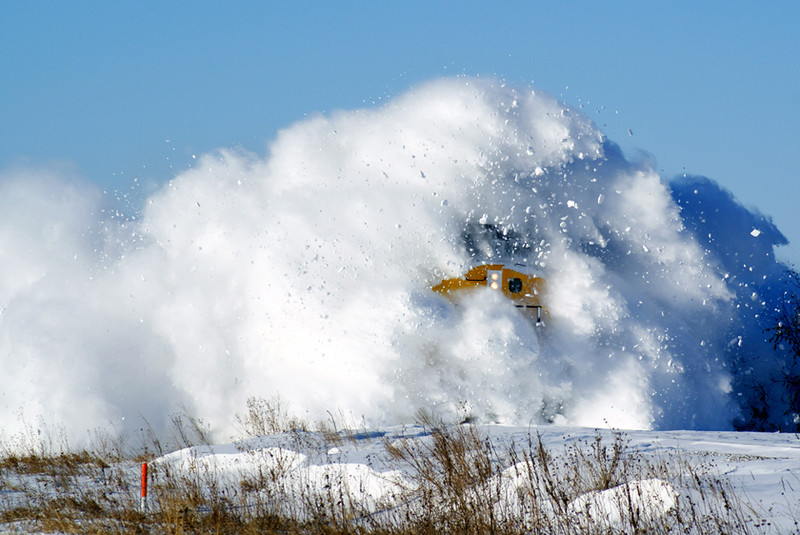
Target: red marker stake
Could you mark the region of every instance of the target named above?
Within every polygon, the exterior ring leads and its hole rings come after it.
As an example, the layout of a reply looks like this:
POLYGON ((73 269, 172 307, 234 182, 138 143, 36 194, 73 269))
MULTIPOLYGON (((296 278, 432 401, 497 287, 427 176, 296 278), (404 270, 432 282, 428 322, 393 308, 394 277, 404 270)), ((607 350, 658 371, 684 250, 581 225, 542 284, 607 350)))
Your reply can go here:
POLYGON ((141 491, 140 508, 142 513, 145 513, 147 509, 147 462, 142 463, 141 482, 141 491))

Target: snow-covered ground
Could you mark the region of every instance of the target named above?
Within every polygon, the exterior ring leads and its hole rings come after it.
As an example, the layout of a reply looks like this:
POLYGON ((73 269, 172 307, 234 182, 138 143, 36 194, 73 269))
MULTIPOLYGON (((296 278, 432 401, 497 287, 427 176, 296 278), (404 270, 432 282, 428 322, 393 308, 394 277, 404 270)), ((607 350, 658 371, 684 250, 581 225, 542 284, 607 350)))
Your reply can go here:
MULTIPOLYGON (((516 490, 530 480, 520 462, 516 465, 503 455, 512 447, 526 449, 531 440, 536 444, 540 441, 555 458, 564 458, 571 449, 578 448, 586 453, 598 437, 610 450, 616 436, 626 442, 624 453, 666 468, 662 473, 648 473, 647 477, 637 478, 628 473, 627 486, 617 486, 602 492, 589 492, 574 499, 571 506, 575 514, 589 509, 596 519, 598 511, 611 520, 620 515, 620 491, 639 498, 642 510, 655 516, 668 514, 681 495, 694 492, 686 486, 693 481, 684 469, 682 478, 675 473, 684 462, 703 476, 717 478, 733 492, 753 532, 776 533, 798 533, 800 528, 800 437, 794 434, 678 431, 617 431, 549 426, 533 428, 480 426, 477 433, 488 438, 497 452, 498 473, 508 477, 501 484, 497 507, 518 507, 516 490)), ((292 433, 251 439, 233 444, 187 448, 162 457, 152 464, 157 468, 165 465, 187 474, 209 475, 223 487, 238 488, 242 480, 257 474, 279 472, 288 495, 300 496, 304 492, 328 494, 332 486, 341 485, 358 507, 379 514, 397 507, 417 483, 408 464, 387 456, 386 445, 431 441, 431 431, 414 425, 377 432, 341 433, 335 444, 316 433, 292 433)))
MULTIPOLYGON (((244 439, 232 443, 187 447, 149 461, 148 525, 156 529, 172 516, 164 512, 176 492, 188 499, 179 509, 194 515, 209 515, 214 501, 236 514, 268 513, 303 520, 332 503, 342 514, 338 524, 369 527, 406 522, 427 507, 439 507, 442 514, 460 515, 458 501, 425 496, 423 484, 434 488, 464 467, 482 466, 481 452, 488 454, 488 479, 452 489, 478 505, 470 514, 482 514, 490 506, 496 521, 512 518, 514 528, 540 533, 536 526, 561 525, 557 532, 584 533, 589 527, 604 533, 602 525, 628 534, 632 509, 644 525, 689 529, 686 533, 800 533, 800 438, 795 434, 681 431, 662 432, 550 426, 530 427, 464 425, 436 427, 414 425, 367 431, 294 431, 244 439), (462 450, 455 446, 443 457, 435 438, 437 433, 454 445, 465 437, 478 438, 462 450), (606 468, 610 481, 598 484, 606 468), (453 466, 436 465, 446 457, 453 466), (189 499, 197 492, 208 500, 189 499), (554 490, 547 487, 552 481, 560 482, 554 490), (560 506, 555 494, 567 498, 560 506), (694 517, 709 523, 694 523, 694 517)), ((96 512, 69 526, 102 526, 122 508, 139 510, 139 464, 126 460, 115 467, 91 461, 82 469, 69 468, 70 476, 59 475, 64 467, 55 466, 37 473, 10 464, 0 480, 0 515, 9 513, 0 533, 40 533, 42 522, 28 511, 43 507, 62 518, 85 515, 80 503, 97 503, 96 512), (51 500, 77 504, 73 514, 53 507, 51 500)))

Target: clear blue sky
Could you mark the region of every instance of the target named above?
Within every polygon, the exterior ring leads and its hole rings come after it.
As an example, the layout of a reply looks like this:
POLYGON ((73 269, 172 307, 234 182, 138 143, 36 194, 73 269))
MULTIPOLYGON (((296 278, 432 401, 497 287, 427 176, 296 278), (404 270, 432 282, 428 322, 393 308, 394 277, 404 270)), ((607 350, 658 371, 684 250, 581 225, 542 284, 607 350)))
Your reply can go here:
POLYGON ((800 2, 472 2, 321 2, 7 1, 0 3, 0 170, 27 165, 70 166, 80 177, 110 189, 128 189, 133 180, 156 185, 190 164, 192 155, 222 147, 239 146, 263 154, 278 130, 312 113, 375 105, 427 79, 460 74, 500 77, 513 84, 531 84, 583 110, 632 157, 640 150, 652 155, 665 178, 684 172, 709 176, 733 192, 745 204, 771 216, 794 245, 779 255, 800 265, 800 174, 797 167, 800 121, 800 2))

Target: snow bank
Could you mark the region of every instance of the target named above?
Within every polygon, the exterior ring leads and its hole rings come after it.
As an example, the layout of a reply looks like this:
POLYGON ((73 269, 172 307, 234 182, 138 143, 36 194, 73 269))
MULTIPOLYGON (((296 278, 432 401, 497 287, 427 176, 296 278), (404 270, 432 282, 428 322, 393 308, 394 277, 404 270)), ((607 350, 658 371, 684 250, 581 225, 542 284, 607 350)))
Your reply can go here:
MULTIPOLYGON (((535 439, 531 429, 489 425, 471 429, 491 445, 492 477, 469 489, 459 488, 459 497, 475 506, 475 515, 489 514, 483 507, 493 507, 494 519, 512 519, 534 531, 545 526, 568 526, 583 532, 662 526, 664 530, 690 524, 703 533, 703 522, 735 530, 744 525, 760 525, 763 533, 789 533, 796 524, 800 489, 796 467, 800 458, 800 443, 794 434, 696 431, 631 431, 623 434, 627 447, 613 473, 619 478, 608 488, 596 490, 604 461, 589 452, 597 439, 609 444, 616 439, 616 431, 554 426, 536 429, 535 439), (540 446, 547 452, 549 471, 545 471, 536 454, 540 446), (588 456, 575 455, 578 449, 588 456)), ((432 509, 454 507, 448 514, 458 515, 457 501, 449 501, 424 482, 436 472, 426 472, 425 460, 435 466, 446 458, 418 458, 424 468, 388 453, 386 445, 402 446, 423 454, 431 444, 431 431, 413 426, 388 428, 380 433, 341 434, 332 442, 320 433, 277 434, 230 444, 182 449, 155 460, 150 494, 157 500, 161 486, 170 478, 174 485, 184 477, 191 487, 215 496, 239 496, 244 488, 254 493, 244 498, 249 505, 268 504, 278 512, 297 517, 309 513, 304 504, 332 503, 344 508, 355 523, 366 518, 396 526, 399 519, 422 518, 432 509), (422 497, 430 491, 438 497, 422 497)), ((440 473, 434 483, 449 486, 454 481, 440 473)))
POLYGON ((495 81, 460 78, 431 82, 378 108, 315 116, 281 131, 265 157, 229 150, 207 155, 147 198, 136 221, 121 221, 97 192, 51 172, 7 171, 0 179, 0 330, 0 424, 6 433, 30 432, 44 421, 58 423, 72 436, 102 425, 133 434, 146 422, 159 432, 169 425, 169 413, 184 407, 226 438, 249 396, 280 397, 293 413, 310 420, 325 419, 330 409, 371 425, 410 421, 421 406, 451 416, 505 423, 555 423, 632 428, 729 428, 740 413, 742 354, 762 356, 767 344, 754 319, 769 303, 780 268, 771 251, 785 240, 766 218, 744 209, 711 181, 693 178, 667 185, 648 163, 629 162, 587 117, 530 88, 511 88, 495 81), (483 261, 517 263, 548 280, 547 304, 552 316, 544 329, 534 327, 504 300, 478 293, 457 307, 428 291, 431 285, 483 261))
POLYGON ((569 513, 575 516, 577 523, 597 523, 618 529, 631 523, 631 518, 639 518, 644 522, 650 522, 660 519, 668 514, 677 504, 678 494, 674 487, 668 482, 657 479, 630 482, 602 491, 594 491, 580 496, 569 504, 569 513))

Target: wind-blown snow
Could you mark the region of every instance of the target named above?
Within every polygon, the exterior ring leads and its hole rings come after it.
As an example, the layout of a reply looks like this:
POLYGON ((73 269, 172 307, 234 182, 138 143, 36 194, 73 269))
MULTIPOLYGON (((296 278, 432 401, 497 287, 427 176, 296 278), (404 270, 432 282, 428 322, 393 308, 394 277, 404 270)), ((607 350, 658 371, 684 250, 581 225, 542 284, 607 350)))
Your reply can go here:
POLYGON ((630 162, 584 115, 531 88, 510 88, 497 81, 460 78, 432 82, 377 108, 315 116, 281 131, 265 157, 228 149, 204 156, 145 200, 139 218, 125 221, 112 212, 108 198, 57 173, 38 170, 6 170, 0 179, 0 425, 10 435, 45 422, 63 426, 71 436, 108 424, 122 433, 148 424, 161 431, 175 410, 186 409, 226 437, 249 396, 279 397, 293 413, 314 421, 335 410, 372 425, 410 421, 423 406, 447 416, 510 424, 546 423, 633 428, 727 429, 750 418, 752 384, 780 367, 759 368, 760 362, 779 362, 762 334, 764 316, 776 298, 782 269, 771 250, 786 241, 768 219, 744 208, 711 180, 688 177, 666 184, 648 162, 630 162), (548 280, 547 305, 551 315, 545 327, 535 327, 508 302, 492 294, 476 293, 456 306, 429 291, 431 285, 483 261, 517 263, 548 280))

